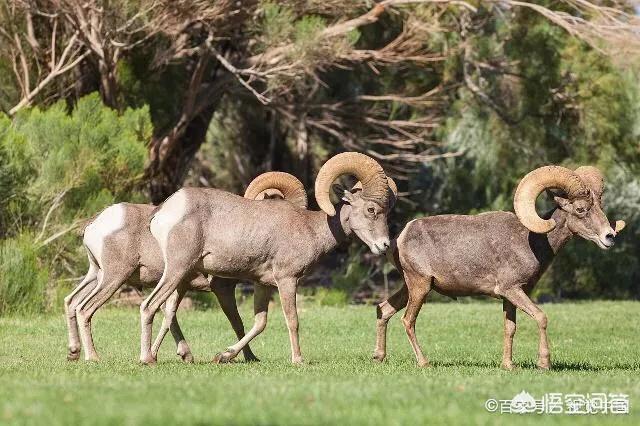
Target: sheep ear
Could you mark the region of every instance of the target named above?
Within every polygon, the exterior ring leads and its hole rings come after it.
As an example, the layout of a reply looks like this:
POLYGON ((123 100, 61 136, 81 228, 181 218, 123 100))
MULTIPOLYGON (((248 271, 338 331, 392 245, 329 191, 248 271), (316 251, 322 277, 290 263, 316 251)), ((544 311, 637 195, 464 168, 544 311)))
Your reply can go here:
POLYGON ((332 187, 332 189, 334 193, 338 199, 342 199, 344 195, 345 192, 347 192, 347 189, 344 185, 340 184, 333 184, 332 187))
POLYGON ((336 196, 343 201, 347 203, 351 204, 355 201, 354 194, 345 186, 341 184, 333 184, 332 189, 336 196))
POLYGON ((618 233, 624 229, 626 225, 625 221, 621 220, 616 220, 615 223, 614 229, 616 233, 618 233))
POLYGON ((569 207, 571 206, 571 202, 567 199, 559 196, 554 196, 553 199, 562 210, 568 211, 569 207))
POLYGON ((346 189, 341 199, 345 202, 349 204, 353 204, 355 202, 356 198, 354 194, 347 190, 346 189))

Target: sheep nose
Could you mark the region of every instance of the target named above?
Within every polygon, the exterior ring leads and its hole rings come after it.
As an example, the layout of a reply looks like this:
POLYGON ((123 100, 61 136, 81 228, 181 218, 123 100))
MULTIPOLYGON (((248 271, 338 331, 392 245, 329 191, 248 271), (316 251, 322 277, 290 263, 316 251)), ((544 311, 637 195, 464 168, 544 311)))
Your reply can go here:
POLYGON ((605 237, 606 241, 612 244, 614 243, 615 233, 608 233, 605 237))
POLYGON ((388 249, 390 246, 390 244, 388 240, 383 242, 383 246, 384 250, 388 249))

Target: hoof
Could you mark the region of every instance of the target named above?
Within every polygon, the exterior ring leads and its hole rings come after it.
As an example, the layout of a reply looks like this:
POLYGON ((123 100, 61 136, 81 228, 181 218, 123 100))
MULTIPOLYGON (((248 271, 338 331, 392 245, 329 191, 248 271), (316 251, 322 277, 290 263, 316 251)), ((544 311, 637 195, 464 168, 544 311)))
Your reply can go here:
POLYGON ((216 354, 213 360, 214 363, 219 364, 228 363, 232 361, 236 354, 233 354, 235 353, 228 351, 224 351, 226 352, 218 353, 216 354))
POLYGON ((374 362, 382 363, 385 359, 386 355, 385 353, 378 352, 374 352, 373 356, 372 358, 374 362))
POLYGON ((419 368, 426 368, 431 366, 427 360, 421 360, 420 362, 419 360, 417 364, 419 368))
POLYGON ((246 354, 245 352, 244 356, 245 362, 260 362, 260 359, 252 353, 251 353, 246 354))
POLYGON ((512 364, 511 362, 507 363, 503 362, 501 366, 501 368, 505 370, 512 371, 514 368, 513 362, 512 364))
POLYGON ((91 355, 89 355, 85 357, 85 361, 88 362, 92 362, 96 363, 100 361, 100 358, 95 354, 91 355))
POLYGON ((304 364, 304 361, 302 357, 292 357, 292 361, 291 362, 295 365, 300 365, 304 364))
POLYGON ((71 349, 68 353, 67 358, 68 361, 75 361, 79 360, 80 356, 80 350, 76 351, 71 351, 71 349))
POLYGON ((193 355, 189 352, 185 354, 178 354, 184 363, 194 363, 194 359, 193 355))
POLYGON ((147 356, 149 357, 143 357, 140 359, 140 363, 143 365, 154 365, 157 363, 157 359, 152 356, 147 356))
POLYGON ((550 370, 550 363, 548 362, 539 362, 537 365, 538 369, 543 370, 550 370))

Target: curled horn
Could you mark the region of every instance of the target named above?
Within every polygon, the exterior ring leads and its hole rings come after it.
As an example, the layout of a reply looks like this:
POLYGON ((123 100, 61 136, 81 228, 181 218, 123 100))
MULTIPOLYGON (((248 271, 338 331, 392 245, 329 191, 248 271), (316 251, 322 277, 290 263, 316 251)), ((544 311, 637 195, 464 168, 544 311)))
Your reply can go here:
POLYGON ((391 193, 389 204, 390 209, 394 206, 397 199, 398 190, 397 186, 395 182, 391 177, 387 176, 387 181, 389 189, 391 193))
MULTIPOLYGON (((398 190, 395 182, 391 177, 387 176, 387 181, 390 192, 389 205, 390 210, 393 206, 394 206, 397 199, 398 190)), ((362 190, 362 184, 359 180, 352 188, 352 190, 362 190)))
POLYGON ((373 200, 386 207, 389 202, 389 196, 388 191, 389 185, 383 169, 377 162, 368 156, 355 152, 346 152, 337 155, 328 160, 322 167, 319 172, 315 182, 315 197, 321 209, 330 216, 334 216, 336 212, 334 207, 331 203, 329 194, 331 185, 335 179, 342 175, 348 174, 353 175, 361 182, 363 190, 362 195, 363 198, 373 200))
POLYGON ((258 176, 250 183, 245 192, 244 197, 252 199, 262 199, 267 194, 274 191, 279 192, 284 199, 301 208, 307 209, 307 194, 301 181, 291 174, 283 172, 267 172, 258 176))
POLYGON ((601 202, 601 198, 604 191, 604 177, 602 173, 598 168, 591 166, 581 166, 576 169, 575 172, 588 187, 594 192, 595 198, 601 202))
POLYGON ((521 223, 531 231, 537 233, 547 233, 554 229, 556 225, 555 221, 552 219, 545 220, 539 217, 535 208, 535 202, 539 194, 547 188, 557 188, 565 191, 569 199, 584 198, 589 196, 589 192, 587 187, 580 177, 574 172, 567 168, 559 166, 545 166, 534 170, 527 174, 520 182, 515 192, 514 203, 515 212, 521 223))

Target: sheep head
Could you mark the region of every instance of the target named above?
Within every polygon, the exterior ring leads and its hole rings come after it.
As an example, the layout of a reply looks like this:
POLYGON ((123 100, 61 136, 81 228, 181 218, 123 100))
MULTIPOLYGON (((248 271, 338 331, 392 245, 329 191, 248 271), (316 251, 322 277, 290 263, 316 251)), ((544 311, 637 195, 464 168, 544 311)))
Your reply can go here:
POLYGON ((548 233, 556 227, 555 219, 543 219, 539 217, 535 209, 535 202, 538 195, 546 189, 553 188, 562 190, 562 195, 554 194, 554 200, 560 209, 567 213, 566 225, 571 232, 595 243, 602 249, 609 249, 614 243, 614 237, 626 224, 622 221, 618 221, 612 227, 603 210, 602 201, 602 195, 604 191, 604 178, 602 174, 597 168, 590 166, 580 167, 574 171, 564 167, 556 166, 545 166, 532 171, 524 177, 518 186, 514 199, 514 207, 517 215, 523 225, 533 232, 540 233, 548 233))
POLYGON ((319 171, 315 184, 315 195, 319 206, 328 216, 335 216, 336 210, 332 204, 329 196, 332 183, 339 177, 343 175, 354 175, 361 184, 361 190, 348 190, 344 188, 339 189, 341 201, 349 206, 349 213, 348 222, 351 229, 371 250, 375 254, 381 254, 388 248, 389 244, 387 217, 397 191, 395 184, 390 182, 379 163, 364 154, 353 152, 346 152, 337 155, 328 160, 319 171))

